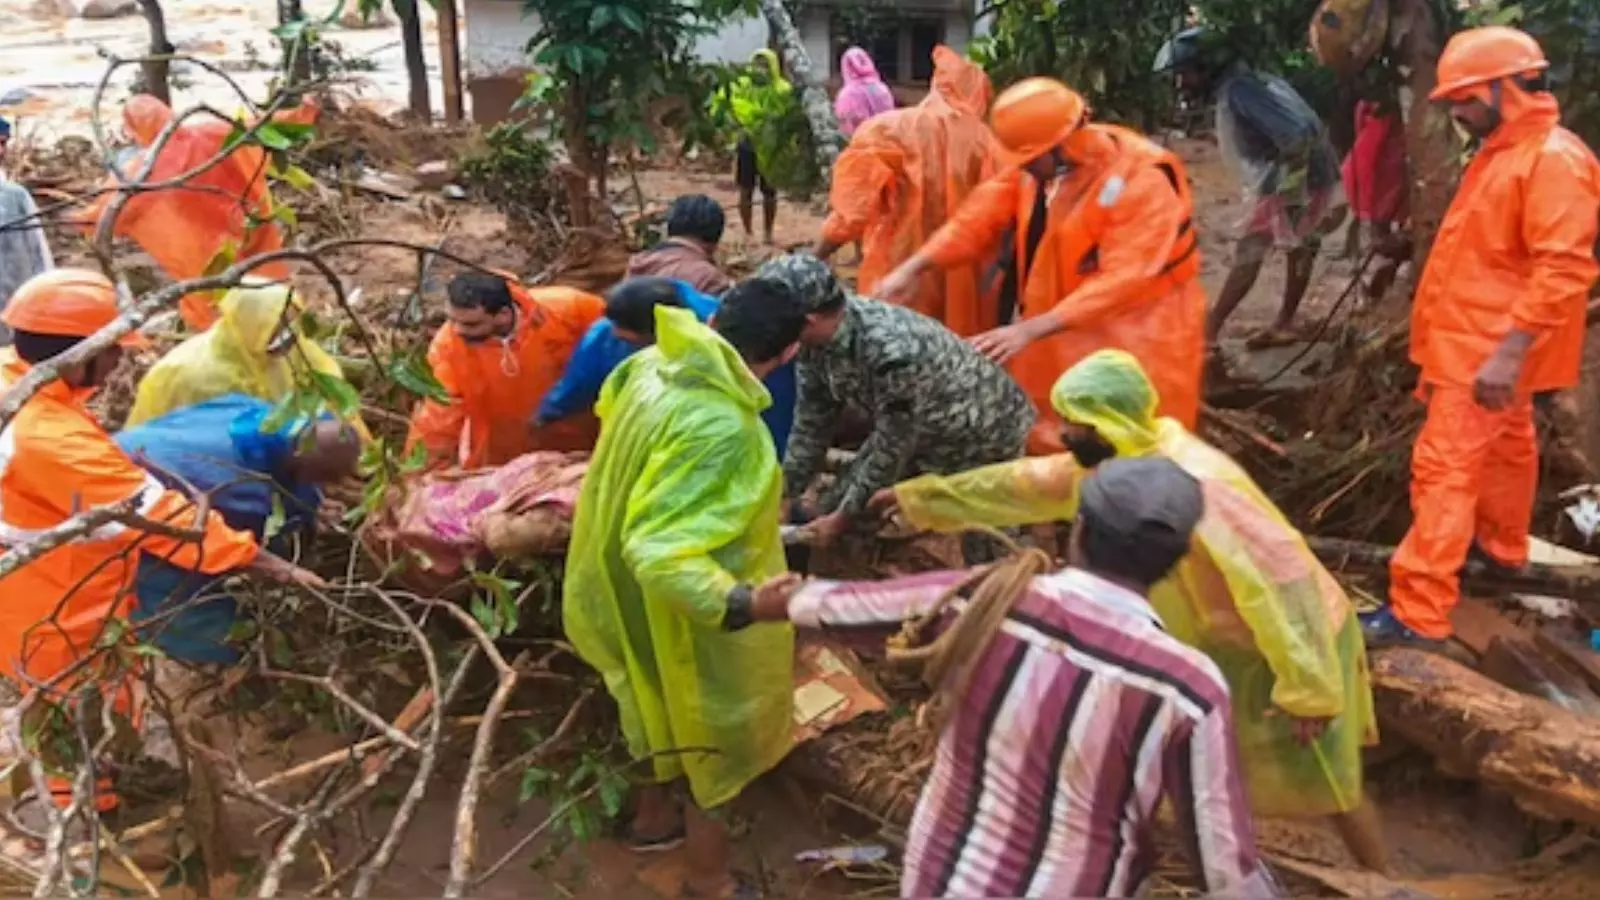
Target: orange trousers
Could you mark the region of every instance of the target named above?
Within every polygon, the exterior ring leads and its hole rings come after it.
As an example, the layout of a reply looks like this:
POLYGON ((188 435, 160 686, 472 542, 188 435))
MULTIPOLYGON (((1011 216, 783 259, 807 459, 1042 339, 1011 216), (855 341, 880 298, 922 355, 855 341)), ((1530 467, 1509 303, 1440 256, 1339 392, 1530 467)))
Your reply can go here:
POLYGON ((1510 567, 1527 563, 1530 526, 1538 477, 1538 450, 1531 398, 1522 398, 1509 408, 1493 412, 1476 404, 1470 387, 1434 386, 1429 390, 1427 416, 1413 451, 1411 497, 1413 523, 1391 562, 1390 603, 1394 616, 1410 629, 1429 638, 1444 639, 1453 633, 1450 615, 1459 600, 1459 573, 1474 542, 1494 560, 1510 567))

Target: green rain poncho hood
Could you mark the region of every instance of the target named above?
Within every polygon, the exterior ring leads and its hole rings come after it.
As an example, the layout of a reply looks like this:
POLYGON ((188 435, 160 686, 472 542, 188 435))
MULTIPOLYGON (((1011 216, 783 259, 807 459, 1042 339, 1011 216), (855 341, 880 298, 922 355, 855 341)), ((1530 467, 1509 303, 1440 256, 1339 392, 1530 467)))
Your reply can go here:
POLYGON ((739 584, 755 586, 786 569, 779 531, 781 469, 760 414, 771 398, 732 348, 687 310, 657 307, 657 345, 628 359, 606 380, 596 407, 603 426, 576 508, 563 592, 564 630, 584 660, 599 671, 618 705, 623 730, 634 759, 651 758, 659 782, 687 776, 697 805, 710 809, 725 803, 784 756, 792 744, 793 632, 787 625, 759 624, 732 634, 721 629, 728 594, 739 584))
MULTIPOLYGON (((1315 815, 1352 810, 1362 799, 1360 747, 1377 739, 1364 645, 1353 606, 1295 529, 1239 465, 1172 419, 1156 415, 1160 397, 1134 357, 1121 350, 1102 350, 1089 355, 1062 375, 1052 389, 1052 406, 1068 422, 1091 426, 1125 458, 1165 455, 1202 484, 1205 511, 1193 535, 1193 548, 1170 576, 1152 587, 1149 598, 1170 634, 1208 654, 1225 674, 1234 701, 1236 731, 1254 810, 1259 815, 1315 815), (1324 735, 1307 750, 1295 745, 1288 718, 1333 718, 1324 735)), ((901 511, 917 527, 953 532, 977 523, 999 528, 1074 518, 1086 469, 1065 453, 990 466, 953 476, 925 476, 896 486, 901 511)))

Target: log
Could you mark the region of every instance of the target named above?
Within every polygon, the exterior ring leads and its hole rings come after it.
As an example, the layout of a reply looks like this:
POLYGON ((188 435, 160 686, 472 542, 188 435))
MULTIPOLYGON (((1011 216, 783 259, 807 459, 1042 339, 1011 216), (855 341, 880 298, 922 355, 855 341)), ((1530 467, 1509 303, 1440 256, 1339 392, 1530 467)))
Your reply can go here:
MULTIPOLYGON (((1506 569, 1474 559, 1467 562, 1461 573, 1464 586, 1479 588, 1554 594, 1572 598, 1580 608, 1600 610, 1600 599, 1591 600, 1587 596, 1600 590, 1600 565, 1551 565, 1532 562, 1516 570, 1506 569)), ((1308 536, 1307 543, 1318 558, 1331 569, 1361 569, 1385 573, 1395 551, 1393 547, 1343 539, 1308 536)))
POLYGON ((800 95, 800 100, 812 133, 822 184, 831 184, 831 170, 844 145, 831 102, 824 86, 825 76, 818 73, 782 0, 761 0, 760 4, 771 31, 778 39, 780 56, 800 95))
POLYGON ((1524 696, 1438 654, 1398 648, 1374 652, 1371 663, 1372 686, 1382 729, 1397 734, 1436 758, 1443 769, 1507 792, 1524 812, 1547 819, 1600 825, 1600 720, 1576 715, 1536 697, 1524 696))

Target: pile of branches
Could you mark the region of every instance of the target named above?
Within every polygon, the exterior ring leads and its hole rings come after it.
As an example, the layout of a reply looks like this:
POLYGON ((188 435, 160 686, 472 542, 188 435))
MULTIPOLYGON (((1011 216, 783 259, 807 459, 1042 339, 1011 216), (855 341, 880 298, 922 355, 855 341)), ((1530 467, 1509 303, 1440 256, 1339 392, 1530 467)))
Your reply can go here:
MULTIPOLYGON (((37 838, 33 894, 96 895, 105 864, 114 860, 147 895, 160 894, 141 843, 164 839, 217 896, 239 890, 228 821, 246 810, 263 819, 250 888, 258 896, 339 890, 368 896, 396 854, 425 794, 438 788, 446 758, 466 759, 458 774, 446 896, 466 896, 547 831, 571 804, 559 807, 504 856, 483 866, 477 858, 479 805, 505 779, 565 751, 596 690, 574 666, 562 671, 567 648, 560 640, 523 640, 524 652, 508 659, 498 640, 537 599, 552 604, 553 579, 545 572, 518 580, 498 573, 472 573, 472 589, 492 599, 469 607, 388 587, 387 571, 365 554, 345 523, 335 521, 315 556, 300 559, 323 574, 327 586, 269 584, 241 574, 135 624, 119 615, 108 617, 82 659, 44 680, 22 679, 18 701, 3 717, 11 752, 8 772, 22 780, 33 815, 13 818, 12 826, 37 838), (164 657, 155 638, 165 627, 219 590, 240 604, 242 624, 230 638, 244 653, 240 664, 197 681, 164 657), (519 685, 557 681, 571 706, 550 711, 549 736, 508 763, 495 757, 500 728, 519 685), (313 724, 339 748, 309 761, 280 760, 268 775, 249 739, 266 729, 274 744, 313 724), (123 825, 151 805, 154 819, 114 829, 100 811, 107 773, 118 777, 125 799, 123 825), (373 801, 398 778, 403 792, 375 833, 361 824, 373 801), (147 695, 145 733, 139 738, 121 696, 134 683, 147 695), (162 723, 172 739, 155 776, 140 752, 158 747, 162 723), (51 803, 53 776, 71 785, 66 806, 51 803), (322 866, 312 879, 295 860, 313 858, 322 866), (452 719, 470 702, 472 715, 452 719), (470 742, 452 754, 457 736, 470 742)), ((431 390, 414 341, 375 326, 351 302, 353 292, 329 261, 344 253, 397 248, 417 255, 420 294, 428 257, 445 256, 461 267, 479 266, 433 247, 377 238, 343 237, 242 259, 204 276, 136 292, 111 233, 128 200, 140 192, 175 188, 220 164, 233 147, 164 182, 151 180, 154 161, 185 122, 203 116, 233 120, 210 106, 180 110, 152 143, 145 163, 95 194, 113 194, 89 250, 127 298, 119 317, 66 353, 36 366, 0 396, 0 429, 43 387, 173 309, 186 294, 235 288, 263 264, 293 262, 329 293, 342 349, 364 367, 365 395, 318 381, 304 388, 321 392, 314 404, 299 392, 289 401, 350 416, 371 408, 404 409, 431 390)), ((113 524, 140 536, 103 565, 133 567, 143 542, 154 535, 198 545, 202 535, 177 521, 151 521, 127 502, 83 509, 35 539, 0 552, 0 579, 56 548, 113 524)), ((114 72, 140 59, 111 59, 92 112, 98 158, 112 160, 99 105, 114 72)), ((41 219, 72 213, 90 197, 75 196, 0 228, 38 228, 41 219)), ((370 472, 398 473, 403 467, 390 442, 378 442, 364 462, 370 472)), ((229 83, 261 124, 284 105, 283 95, 258 105, 225 74, 191 60, 229 83)), ((190 490, 183 522, 204 520, 213 495, 190 490)), ((36 627, 55 628, 76 595, 76 587, 36 627)), ((259 124, 242 128, 239 143, 260 142, 259 124)), ((137 600, 130 586, 112 608, 130 610, 137 600)))

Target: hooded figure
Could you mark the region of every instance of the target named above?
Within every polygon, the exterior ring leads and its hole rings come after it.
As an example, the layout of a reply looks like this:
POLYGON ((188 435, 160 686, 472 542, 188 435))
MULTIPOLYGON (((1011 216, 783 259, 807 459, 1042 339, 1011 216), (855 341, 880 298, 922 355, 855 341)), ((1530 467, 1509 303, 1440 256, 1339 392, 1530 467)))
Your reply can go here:
POLYGON ((895 99, 893 93, 883 82, 869 53, 860 47, 853 46, 846 50, 841 59, 843 84, 835 99, 834 109, 841 132, 846 138, 851 137, 863 123, 877 115, 895 109, 895 99))
POLYGON ((1061 373, 1095 350, 1113 346, 1134 354, 1155 382, 1167 413, 1192 428, 1200 406, 1205 301, 1192 200, 1185 165, 1176 155, 1129 129, 1090 123, 1085 99, 1065 85, 1049 78, 1028 78, 1007 89, 995 102, 991 123, 1003 162, 998 174, 973 190, 958 210, 913 257, 882 280, 876 295, 897 302, 912 302, 924 272, 965 268, 999 257, 1003 278, 997 318, 971 341, 987 358, 1006 366, 1033 402, 1039 416, 1027 450, 1040 455, 1060 451, 1060 423, 1049 403, 1050 388, 1061 373))
POLYGON ((1414 522, 1391 561, 1390 606, 1364 619, 1373 644, 1442 641, 1453 632, 1450 614, 1459 600, 1459 571, 1474 549, 1504 567, 1525 564, 1539 468, 1533 397, 1577 385, 1582 358, 1588 293, 1599 271, 1595 257, 1600 201, 1600 164, 1581 138, 1561 126, 1557 101, 1542 81, 1548 63, 1537 41, 1514 28, 1486 27, 1455 34, 1440 57, 1434 101, 1448 102, 1458 123, 1482 140, 1440 225, 1415 295, 1412 312, 1410 357, 1420 368, 1419 394, 1427 404, 1427 417, 1413 451, 1411 494, 1414 522))
POLYGON ((1238 740, 1254 811, 1261 816, 1348 814, 1363 808, 1361 748, 1376 743, 1376 728, 1364 646, 1353 605, 1296 531, 1241 467, 1171 418, 1157 417, 1158 395, 1135 359, 1123 351, 1105 350, 1092 354, 1061 376, 1051 395, 1055 409, 1068 424, 1065 439, 1075 452, 1000 464, 953 476, 926 476, 897 485, 893 495, 906 519, 919 528, 957 532, 975 523, 1003 527, 1072 519, 1077 513, 1082 481, 1096 463, 1108 458, 1166 456, 1202 483, 1206 506, 1190 551, 1171 576, 1153 586, 1149 598, 1168 632, 1210 656, 1224 673, 1233 699, 1238 740))
MULTIPOLYGON (((746 236, 753 235, 753 199, 758 186, 763 197, 763 237, 768 244, 772 244, 777 210, 777 189, 771 179, 773 174, 788 172, 798 165, 797 155, 802 150, 781 125, 795 101, 792 84, 783 77, 779 59, 773 51, 764 48, 752 53, 746 71, 737 78, 726 93, 728 109, 740 130, 736 148, 736 183, 740 191, 739 212, 746 236)), ((723 102, 724 94, 719 92, 713 102, 714 107, 723 102)))
MULTIPOLYGON (((859 130, 835 163, 829 200, 831 212, 823 227, 818 256, 825 259, 840 246, 855 241, 862 242, 862 260, 857 278, 859 293, 871 297, 880 279, 910 258, 951 217, 977 186, 993 174, 993 140, 985 120, 991 95, 990 82, 981 68, 943 45, 935 48, 932 90, 918 106, 879 115, 859 130)), ((981 280, 988 259, 976 258, 971 262, 921 276, 907 305, 941 321, 960 336, 969 337, 999 325, 993 296, 986 296, 981 280)))
POLYGON ((771 398, 735 348, 697 320, 688 308, 656 307, 656 345, 625 360, 605 383, 596 409, 604 426, 577 503, 563 589, 563 628, 583 659, 599 671, 616 703, 630 753, 637 760, 649 759, 658 785, 686 776, 696 809, 712 810, 732 800, 749 782, 778 763, 792 745, 793 631, 785 624, 741 628, 733 612, 740 596, 786 568, 778 527, 782 486, 778 458, 759 416, 771 398), (687 748, 714 748, 716 752, 676 752, 687 748))
POLYGON ((127 423, 130 428, 175 410, 230 393, 244 394, 276 403, 294 390, 299 373, 309 371, 343 379, 340 365, 323 349, 300 334, 291 317, 295 311, 289 287, 259 284, 231 289, 219 304, 220 318, 214 328, 191 337, 156 362, 140 381, 127 423))
MULTIPOLYGON (((282 249, 284 236, 274 218, 274 206, 265 179, 270 163, 261 147, 241 144, 215 166, 191 176, 220 152, 235 124, 203 116, 180 125, 160 151, 146 183, 182 180, 171 187, 134 194, 122 208, 113 227, 113 235, 134 240, 175 281, 199 278, 219 255, 230 249, 238 260, 282 249)), ((124 179, 133 178, 144 168, 149 149, 174 118, 173 110, 155 97, 138 94, 124 106, 124 127, 140 150, 121 170, 124 179)), ((215 296, 209 292, 184 296, 179 312, 190 329, 201 332, 216 322, 215 296)), ((86 227, 92 232, 110 209, 119 181, 114 174, 105 183, 106 191, 87 210, 86 227)), ((317 112, 312 105, 274 115, 274 121, 307 125, 317 112)), ((285 263, 271 263, 252 273, 278 281, 291 274, 285 263)))

